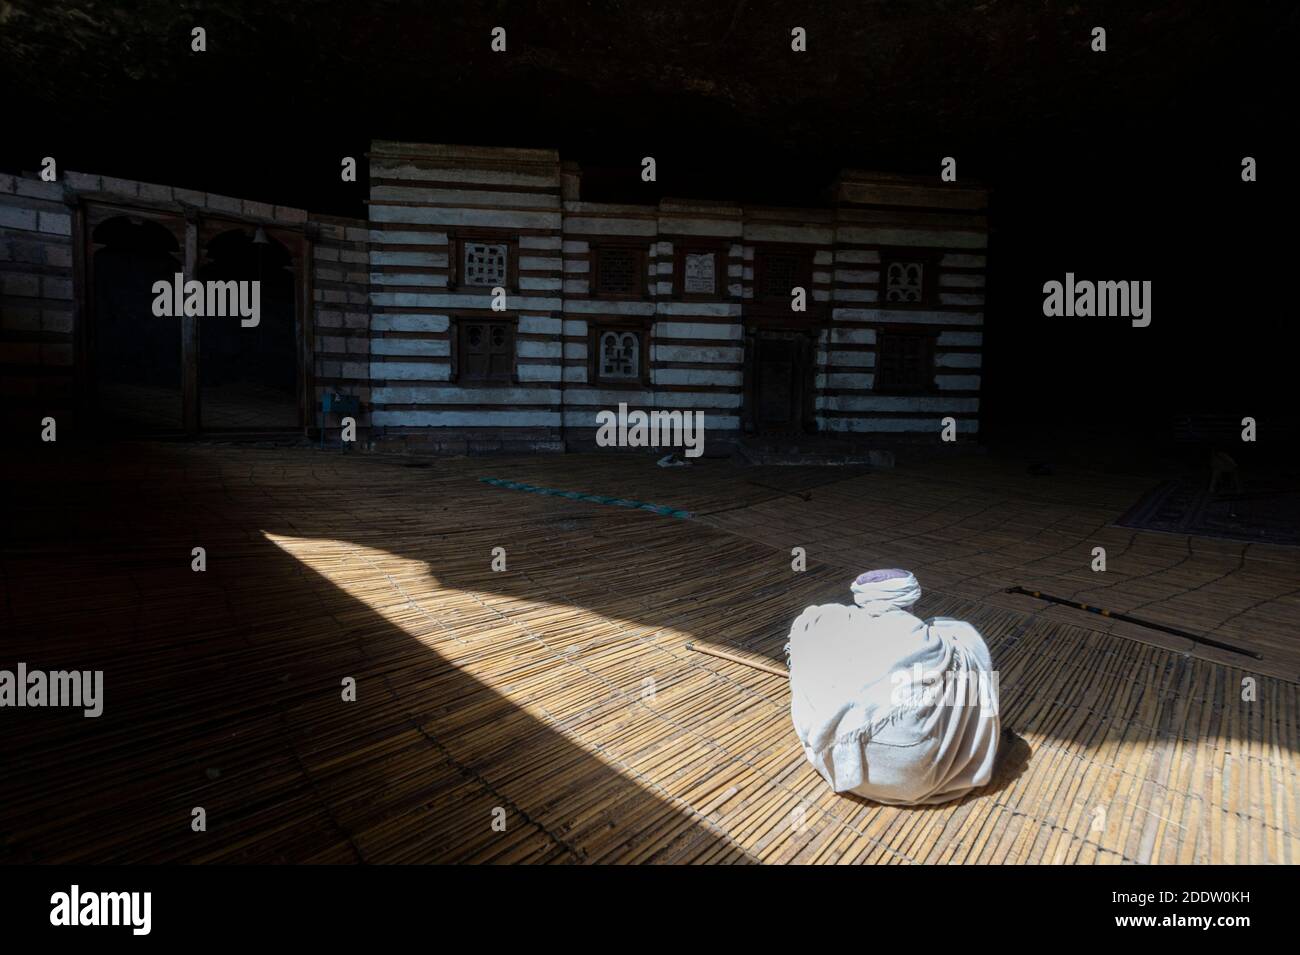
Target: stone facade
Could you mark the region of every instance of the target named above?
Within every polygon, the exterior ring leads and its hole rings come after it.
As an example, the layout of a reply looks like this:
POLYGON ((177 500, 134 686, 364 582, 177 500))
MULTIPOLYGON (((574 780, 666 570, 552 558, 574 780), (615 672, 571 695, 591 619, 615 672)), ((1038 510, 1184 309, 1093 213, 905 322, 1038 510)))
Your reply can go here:
POLYGON ((347 219, 178 188, 70 172, 58 183, 0 175, 0 356, 6 417, 32 430, 47 413, 74 417, 93 384, 83 373, 86 228, 116 210, 153 216, 185 243, 186 223, 197 223, 199 244, 216 229, 272 229, 291 240, 300 297, 301 424, 308 434, 338 440, 339 419, 321 419, 320 398, 327 391, 357 395, 362 403, 358 437, 363 444, 408 451, 565 450, 594 444, 598 412, 605 409, 700 411, 714 451, 749 433, 783 439, 815 434, 876 440, 935 433, 948 415, 963 438, 977 434, 987 245, 986 193, 977 187, 845 171, 824 207, 800 209, 674 199, 634 205, 593 202, 583 198, 581 170, 552 151, 375 142, 370 152, 368 220, 347 219))

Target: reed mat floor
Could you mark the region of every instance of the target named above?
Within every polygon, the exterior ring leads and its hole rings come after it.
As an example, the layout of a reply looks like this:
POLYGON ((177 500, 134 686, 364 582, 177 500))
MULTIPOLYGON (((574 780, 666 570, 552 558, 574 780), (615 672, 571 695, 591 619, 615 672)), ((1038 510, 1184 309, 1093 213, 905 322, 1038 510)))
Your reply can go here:
POLYGON ((0 862, 303 862, 1300 863, 1300 550, 1283 546, 1172 535, 1113 526, 1152 479, 1064 471, 1045 479, 992 455, 900 469, 748 467, 717 461, 668 470, 634 454, 425 459, 224 445, 145 443, 25 453, 3 465, 4 534, 0 544, 0 668, 103 670, 104 715, 35 707, 0 711, 0 862), (967 618, 985 634, 1000 676, 1004 724, 1012 729, 995 783, 954 804, 918 809, 886 807, 831 793, 807 763, 789 724, 789 689, 783 677, 686 649, 688 641, 766 663, 781 662, 787 626, 807 603, 848 601, 851 577, 877 565, 913 569, 926 592, 917 613, 967 618), (1018 584, 1252 648, 1261 660, 1003 591, 1018 584), (691 512, 686 518, 493 486, 480 477, 664 505, 691 512), (1096 546, 1106 548, 1106 572, 1090 569, 1096 546), (792 571, 794 547, 806 549, 807 571, 792 571), (205 548, 206 571, 192 571, 194 547, 205 548), (193 831, 194 809, 204 809, 206 831, 193 831))

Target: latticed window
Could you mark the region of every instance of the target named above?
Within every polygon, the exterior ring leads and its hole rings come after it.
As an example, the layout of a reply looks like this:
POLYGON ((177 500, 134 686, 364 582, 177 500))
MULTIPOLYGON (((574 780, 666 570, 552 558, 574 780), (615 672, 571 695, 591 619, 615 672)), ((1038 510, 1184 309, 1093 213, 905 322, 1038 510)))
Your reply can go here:
POLYGON ((756 259, 755 276, 756 288, 755 293, 757 297, 771 299, 783 298, 788 300, 794 287, 802 287, 807 290, 810 273, 806 256, 793 252, 767 252, 758 252, 756 259))
POLYGON ((513 376, 514 350, 514 327, 512 323, 502 322, 466 321, 459 324, 459 341, 458 372, 460 380, 471 381, 510 381, 513 376))
POLYGON ((716 269, 717 253, 710 251, 708 252, 686 252, 683 258, 683 291, 687 294, 712 294, 717 290, 716 269))
POLYGON ((885 301, 889 303, 920 303, 923 299, 924 266, 922 262, 912 262, 894 261, 887 264, 886 278, 885 301))
POLYGON ((929 333, 921 331, 883 331, 878 334, 877 343, 875 382, 877 389, 887 391, 927 391, 932 389, 934 381, 933 358, 933 338, 929 333))
POLYGON ((465 241, 463 245, 463 284, 471 286, 496 287, 506 287, 508 271, 508 244, 465 241))
POLYGON ((629 246, 608 246, 595 249, 595 291, 599 294, 622 295, 639 295, 643 293, 645 282, 643 256, 643 250, 629 246))
POLYGON ((607 330, 599 334, 599 377, 603 379, 635 379, 640 377, 640 335, 637 331, 615 330, 607 330))

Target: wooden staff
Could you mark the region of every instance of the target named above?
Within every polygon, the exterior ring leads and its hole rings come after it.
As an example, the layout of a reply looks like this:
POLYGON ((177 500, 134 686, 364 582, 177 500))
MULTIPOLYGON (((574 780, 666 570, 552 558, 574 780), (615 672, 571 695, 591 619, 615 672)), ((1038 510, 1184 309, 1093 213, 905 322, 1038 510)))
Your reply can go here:
POLYGON ((1264 656, 1257 652, 1186 631, 1181 629, 1142 619, 1123 613, 1115 612, 1019 586, 1007 588, 1006 593, 1030 596, 1053 603, 1074 608, 1129 623, 1166 633, 1201 644, 1262 660, 1264 656))
POLYGON ((698 647, 691 643, 685 643, 686 649, 723 659, 756 669, 767 673, 789 679, 789 671, 775 667, 751 661, 739 656, 720 650, 698 647))

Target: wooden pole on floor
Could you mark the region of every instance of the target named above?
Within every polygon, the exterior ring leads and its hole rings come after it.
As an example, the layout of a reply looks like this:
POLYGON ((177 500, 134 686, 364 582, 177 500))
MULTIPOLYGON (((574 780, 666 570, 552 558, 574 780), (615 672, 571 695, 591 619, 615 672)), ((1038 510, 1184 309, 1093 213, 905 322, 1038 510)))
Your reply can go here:
POLYGON ((751 661, 739 656, 720 650, 698 647, 691 643, 685 643, 685 649, 720 658, 759 670, 767 673, 789 679, 789 672, 779 668, 751 661))
POLYGON ((1005 589, 1005 593, 1029 596, 1049 602, 1085 611, 1169 634, 1201 644, 1262 660, 1263 655, 1255 651, 1219 641, 1178 628, 1139 618, 1120 612, 1115 612, 1098 607, 1018 586, 1005 589))

